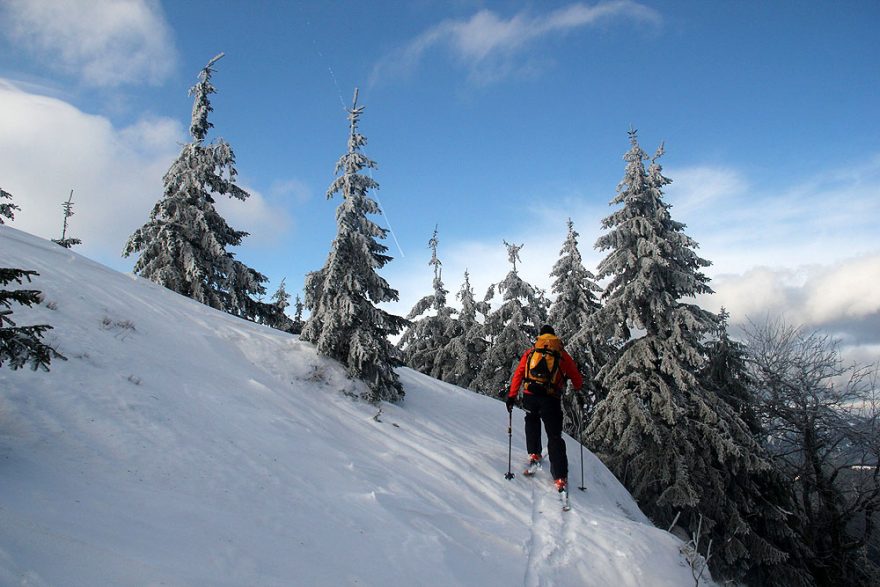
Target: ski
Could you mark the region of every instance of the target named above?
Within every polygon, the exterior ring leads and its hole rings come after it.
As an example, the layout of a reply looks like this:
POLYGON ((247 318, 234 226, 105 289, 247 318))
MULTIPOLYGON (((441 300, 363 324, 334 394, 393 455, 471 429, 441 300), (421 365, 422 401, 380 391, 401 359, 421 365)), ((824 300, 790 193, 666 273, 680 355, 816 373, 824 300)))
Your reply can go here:
POLYGON ((531 460, 528 465, 523 474, 528 477, 534 476, 542 467, 540 461, 531 460))
POLYGON ((569 496, 567 489, 559 490, 559 494, 561 503, 562 511, 569 511, 571 508, 569 496))

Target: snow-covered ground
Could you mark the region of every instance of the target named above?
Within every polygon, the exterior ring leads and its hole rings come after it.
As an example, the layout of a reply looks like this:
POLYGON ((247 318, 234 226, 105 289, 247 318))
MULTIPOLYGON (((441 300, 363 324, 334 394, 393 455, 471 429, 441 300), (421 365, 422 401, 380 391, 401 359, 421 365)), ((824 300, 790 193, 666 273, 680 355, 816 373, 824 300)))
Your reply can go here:
MULTIPOLYGON (((57 586, 483 586, 681 586, 694 584, 675 537, 649 523, 627 492, 593 455, 585 450, 586 493, 573 488, 580 483, 579 446, 569 438, 573 510, 562 513, 546 468, 535 478, 504 479, 508 458, 507 413, 502 403, 401 368, 406 401, 377 408, 344 395, 362 389, 335 363, 315 354, 312 346, 291 336, 217 312, 142 279, 118 273, 52 243, 0 225, 0 266, 36 269, 40 274, 30 287, 44 291, 44 304, 30 310, 16 306, 13 318, 21 325, 48 323, 54 326, 45 339, 69 359, 53 362, 50 373, 0 369, 0 585, 57 586)), ((514 412, 514 463, 518 473, 525 459, 521 411, 514 412)))

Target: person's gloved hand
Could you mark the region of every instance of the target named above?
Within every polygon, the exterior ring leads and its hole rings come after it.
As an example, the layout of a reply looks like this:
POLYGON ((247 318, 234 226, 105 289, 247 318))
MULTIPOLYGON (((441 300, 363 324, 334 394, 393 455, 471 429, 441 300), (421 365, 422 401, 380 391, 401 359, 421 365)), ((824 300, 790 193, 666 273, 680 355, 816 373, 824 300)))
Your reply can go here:
POLYGON ((506 400, 506 404, 508 412, 512 412, 513 407, 515 406, 517 400, 516 396, 508 396, 506 400))

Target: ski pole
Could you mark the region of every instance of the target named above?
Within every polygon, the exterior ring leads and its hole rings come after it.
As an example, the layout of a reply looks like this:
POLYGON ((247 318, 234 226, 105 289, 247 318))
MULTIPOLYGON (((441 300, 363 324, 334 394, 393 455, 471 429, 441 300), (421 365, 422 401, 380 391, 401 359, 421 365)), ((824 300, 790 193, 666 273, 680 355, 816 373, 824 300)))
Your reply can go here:
POLYGON ((508 463, 508 470, 504 477, 508 480, 513 479, 515 475, 511 472, 512 464, 512 411, 509 411, 508 436, 509 440, 508 463))
POLYGON ((579 406, 579 417, 578 440, 580 447, 580 454, 581 476, 581 484, 578 488, 579 490, 584 491, 586 490, 584 479, 584 467, 583 444, 583 406, 579 406))

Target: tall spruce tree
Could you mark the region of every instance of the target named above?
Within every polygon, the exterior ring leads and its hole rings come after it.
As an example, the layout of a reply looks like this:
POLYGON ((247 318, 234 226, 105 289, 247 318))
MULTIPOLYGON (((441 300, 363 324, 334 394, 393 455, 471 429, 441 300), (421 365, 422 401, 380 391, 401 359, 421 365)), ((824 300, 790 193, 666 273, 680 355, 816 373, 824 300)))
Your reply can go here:
POLYGON ((484 327, 477 317, 478 313, 484 316, 488 313, 489 305, 484 301, 477 302, 469 279, 469 273, 465 271, 463 284, 456 296, 462 306, 457 318, 453 318, 448 324, 449 331, 445 334, 448 341, 438 352, 436 363, 438 371, 434 376, 446 382, 462 387, 469 388, 477 377, 482 364, 487 345, 484 334, 484 327))
MULTIPOLYGON (((42 369, 48 372, 50 363, 53 358, 67 359, 41 340, 46 331, 53 328, 49 325, 17 326, 11 317, 13 304, 29 307, 40 303, 41 291, 17 288, 12 290, 0 289, 0 368, 6 363, 13 371, 28 364, 33 370, 42 369)), ((20 285, 38 275, 36 271, 12 268, 0 268, 0 287, 14 282, 20 285)), ((10 202, 1 202, 0 207, 0 225, 5 223, 3 218, 14 219, 14 210, 19 210, 18 206, 10 202)), ((0 199, 13 199, 10 193, 0 189, 0 199)))
POLYGON ((339 192, 343 199, 336 212, 337 234, 323 269, 308 274, 305 286, 305 304, 311 313, 302 330, 301 338, 316 344, 318 351, 345 364, 349 374, 365 381, 370 388, 366 398, 371 402, 396 401, 403 398, 404 392, 394 369, 397 362, 395 350, 388 337, 397 334, 408 325, 407 320, 377 308, 376 304, 398 300, 398 294, 376 271, 393 259, 386 254, 387 248, 376 240, 387 237, 387 231, 368 219, 367 215, 381 213, 379 206, 367 193, 370 189, 378 189, 378 184, 371 177, 361 174, 362 170, 376 168, 376 163, 360 152, 367 140, 358 131, 358 122, 365 107, 357 106, 357 89, 348 116, 350 123, 348 150, 336 163, 336 173, 343 172, 328 188, 327 199, 339 192))
POLYGON ((438 232, 436 227, 428 245, 433 254, 429 263, 433 268, 433 294, 421 298, 412 309, 406 318, 412 323, 405 331, 398 344, 403 360, 409 367, 436 378, 441 378, 443 356, 438 352, 448 344, 453 325, 455 310, 447 305, 446 300, 447 291, 442 281, 442 264, 437 256, 438 232))
MULTIPOLYGON (((762 499, 755 501, 756 515, 752 516, 751 523, 757 534, 766 538, 776 548, 786 553, 788 559, 776 565, 760 564, 750 565, 740 578, 746 585, 789 585, 802 586, 814 584, 809 568, 815 557, 805 540, 801 523, 794 513, 797 509, 796 496, 788 477, 773 463, 772 455, 768 453, 772 468, 750 472, 750 478, 762 499)), ((743 421, 758 444, 762 445, 767 435, 761 422, 757 389, 758 382, 750 370, 749 350, 746 345, 732 338, 728 331, 729 313, 722 307, 716 327, 704 344, 706 359, 699 377, 706 389, 716 393, 743 421)))
POLYGON ((567 342, 567 349, 573 358, 582 360, 589 356, 589 348, 585 349, 574 348, 570 341, 581 331, 582 327, 595 313, 601 307, 596 293, 602 290, 596 283, 594 275, 584 267, 581 254, 578 248, 578 234, 575 230, 573 222, 570 218, 567 222, 568 233, 560 251, 560 257, 553 267, 550 275, 554 280, 550 291, 557 295, 549 310, 548 320, 562 340, 567 342))
POLYGON ((515 245, 504 241, 512 268, 503 281, 490 285, 484 300, 487 304, 494 298, 496 288, 502 295, 502 302, 498 308, 487 315, 484 332, 489 344, 485 354, 483 365, 474 384, 477 390, 486 395, 497 396, 506 386, 523 352, 532 345, 540 328, 547 320, 547 304, 541 292, 520 277, 515 264, 520 261, 519 252, 523 245, 515 245))
POLYGON ((601 307, 597 294, 602 291, 593 274, 584 267, 582 257, 578 248, 578 235, 570 218, 567 223, 568 231, 566 239, 560 251, 560 257, 549 274, 554 280, 550 291, 557 295, 550 307, 548 320, 565 344, 567 350, 586 374, 595 373, 606 357, 594 324, 594 318, 601 307))
POLYGON ((247 319, 256 320, 272 319, 277 312, 276 307, 253 298, 264 294, 267 277, 237 260, 227 247, 239 245, 248 232, 233 230, 215 209, 215 196, 225 196, 246 200, 250 195, 235 183, 237 173, 234 154, 230 145, 221 139, 209 144, 204 142, 212 125, 207 116, 213 109, 208 98, 216 91, 211 81, 214 63, 222 57, 222 53, 210 61, 200 72, 198 83, 189 91, 194 100, 190 132, 193 140, 185 146, 164 177, 164 194, 151 211, 149 221, 131 235, 123 250, 123 256, 140 253, 132 271, 167 288, 207 305, 247 319))
POLYGON ((682 299, 712 292, 701 269, 710 264, 695 254, 696 243, 683 232, 685 225, 673 220, 662 197, 663 187, 671 181, 664 177, 658 161, 663 152, 661 145, 648 171, 643 164, 649 158, 639 146, 635 130, 630 132, 631 150, 625 155, 626 171, 612 204, 623 206, 602 221, 607 232, 597 240, 596 248, 609 251, 598 267, 598 279, 610 278, 599 319, 609 336, 621 346, 616 357, 597 374, 608 395, 598 405, 586 431, 589 444, 658 525, 669 525, 677 516, 689 535, 702 523, 703 536, 713 540, 711 567, 716 577, 738 579, 757 566, 768 568, 784 563, 788 557, 763 534, 763 524, 754 522, 764 510, 763 496, 755 478, 770 468, 744 421, 716 393, 704 387, 698 375, 704 364, 703 337, 718 324, 716 316, 682 299))
MULTIPOLYGON (((556 333, 564 342, 566 350, 574 359, 584 377, 584 391, 587 409, 596 404, 595 387, 591 381, 609 353, 602 352, 603 346, 592 320, 601 306, 596 295, 602 289, 595 283, 595 276, 584 267, 578 244, 578 235, 570 218, 567 222, 568 231, 558 259, 549 275, 554 279, 550 290, 557 296, 549 308, 548 321, 554 328, 556 333)), ((582 419, 581 408, 576 398, 566 394, 563 398, 565 430, 576 437, 581 428, 582 419)))

